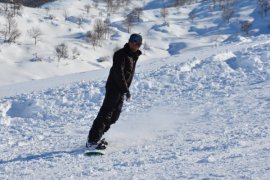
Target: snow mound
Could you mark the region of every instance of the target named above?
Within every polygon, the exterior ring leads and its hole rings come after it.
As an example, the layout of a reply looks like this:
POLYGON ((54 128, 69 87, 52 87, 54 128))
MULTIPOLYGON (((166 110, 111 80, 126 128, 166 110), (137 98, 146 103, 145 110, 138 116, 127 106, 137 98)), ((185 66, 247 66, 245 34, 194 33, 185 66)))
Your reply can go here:
POLYGON ((223 61, 233 58, 237 57, 236 56, 233 52, 227 52, 225 53, 220 53, 216 55, 213 56, 213 60, 218 61, 223 61))
POLYGON ((250 38, 238 35, 232 35, 230 36, 225 40, 224 39, 225 44, 226 42, 230 43, 235 42, 243 42, 241 43, 250 42, 252 41, 250 38))
POLYGON ((169 33, 168 29, 169 29, 167 24, 165 23, 159 25, 155 25, 150 29, 156 30, 154 31, 165 33, 169 33))
POLYGON ((90 20, 80 17, 70 16, 69 17, 68 16, 66 20, 71 22, 77 24, 80 22, 81 23, 91 23, 90 20))
POLYGON ((173 5, 174 1, 170 0, 151 0, 153 1, 149 1, 145 6, 144 9, 147 10, 155 9, 159 9, 163 7, 164 7, 164 3, 168 6, 169 6, 173 5))
POLYGON ((8 116, 7 117, 7 113, 11 107, 11 102, 7 101, 3 101, 2 103, 1 101, 0 108, 0 124, 7 125, 11 124, 10 123, 10 120, 8 116))
POLYGON ((186 43, 178 42, 174 43, 169 44, 169 48, 168 51, 170 55, 174 55, 179 54, 181 49, 183 49, 187 47, 186 43))
POLYGON ((43 109, 42 105, 40 105, 39 101, 34 100, 30 99, 25 99, 23 100, 19 100, 12 102, 11 106, 10 107, 7 112, 7 115, 11 117, 12 118, 18 117, 21 118, 37 118, 35 117, 43 118, 46 113, 46 112, 43 111, 43 109))

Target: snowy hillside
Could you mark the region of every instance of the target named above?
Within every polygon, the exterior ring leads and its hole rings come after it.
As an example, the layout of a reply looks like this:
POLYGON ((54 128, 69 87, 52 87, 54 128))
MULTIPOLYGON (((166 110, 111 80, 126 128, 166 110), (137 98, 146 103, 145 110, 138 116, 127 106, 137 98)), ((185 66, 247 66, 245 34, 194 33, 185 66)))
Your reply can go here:
MULTIPOLYGON (((119 121, 106 136, 110 144, 106 155, 102 157, 83 157, 85 139, 90 125, 96 114, 102 101, 104 93, 104 80, 80 81, 72 84, 9 97, 1 99, 1 148, 0 175, 1 179, 63 179, 67 178, 76 179, 157 179, 161 178, 168 179, 267 179, 270 174, 269 157, 270 137, 269 114, 270 103, 269 36, 251 44, 241 45, 233 44, 215 49, 217 53, 208 57, 204 57, 205 50, 194 52, 195 58, 188 62, 181 62, 181 58, 186 58, 190 57, 189 53, 167 59, 158 59, 139 68, 131 90, 133 97, 132 101, 125 105, 123 114, 119 121)), ((85 79, 82 73, 81 80, 85 79)), ((1 94, 6 92, 2 89, 1 94)))
MULTIPOLYGON (((132 32, 141 33, 146 44, 143 48, 144 55, 142 56, 140 61, 146 61, 153 58, 168 57, 172 55, 176 55, 187 50, 195 50, 203 46, 216 46, 223 42, 242 41, 248 41, 248 38, 240 30, 240 21, 249 21, 254 22, 249 32, 250 36, 269 33, 267 17, 261 17, 259 10, 259 6, 256 1, 235 1, 234 9, 234 13, 228 24, 222 20, 222 12, 219 7, 212 7, 213 1, 207 1, 181 6, 177 8, 173 6, 173 0, 164 1, 167 14, 164 22, 161 12, 164 5, 162 0, 155 1, 149 0, 144 0, 131 1, 126 5, 124 4, 112 12, 108 12, 106 3, 102 1, 95 2, 86 0, 74 1, 59 0, 52 3, 46 4, 40 8, 32 8, 24 7, 17 16, 14 17, 14 21, 18 24, 18 29, 21 35, 16 41, 16 43, 4 43, 4 35, 0 35, 0 86, 16 83, 40 79, 105 68, 111 67, 111 57, 114 51, 122 46, 127 40, 130 34, 128 29, 132 32), (88 31, 93 32, 94 26, 97 19, 107 21, 111 30, 108 36, 98 45, 93 47, 92 43, 88 41, 86 36, 88 31), (136 21, 128 28, 125 22, 125 18, 135 7, 143 8, 138 21, 136 21), (55 47, 63 43, 66 45, 68 54, 66 58, 58 59, 56 53, 55 47), (37 39, 37 45, 29 33, 34 30, 38 30, 42 33, 37 39)), ((3 11, 5 5, 1 4, 0 19, 1 32, 7 25, 6 15, 3 11)))
MULTIPOLYGON (((132 28, 134 32, 141 32, 150 47, 139 61, 131 88, 132 100, 125 103, 120 119, 105 136, 109 143, 106 155, 99 157, 87 157, 83 155, 86 136, 104 98, 105 85, 111 61, 99 63, 98 58, 112 55, 115 46, 122 46, 130 35, 121 25, 122 18, 120 14, 110 15, 115 32, 111 40, 104 40, 103 46, 94 48, 78 35, 83 34, 91 28, 92 23, 84 23, 81 28, 69 21, 65 22, 62 12, 66 7, 80 9, 87 1, 58 1, 50 3, 39 9, 24 8, 24 14, 18 22, 26 32, 30 26, 40 25, 46 34, 35 46, 30 38, 21 39, 19 44, 0 44, 0 59, 1 63, 0 80, 0 179, 210 179, 257 179, 268 180, 270 175, 270 58, 270 37, 265 18, 260 16, 256 2, 236 1, 237 12, 226 25, 220 18, 220 12, 216 6, 213 11, 209 12, 210 1, 182 6, 179 10, 169 6, 168 27, 160 16, 161 1, 145 1, 142 21, 132 28), (69 47, 77 47, 81 53, 75 61, 68 58, 58 61, 54 52, 54 46, 62 42, 67 43, 69 47), (243 34, 236 25, 239 20, 254 20, 248 36, 243 34), (50 12, 59 18, 52 20, 44 19, 46 7, 50 7, 50 12), (38 52, 43 59, 41 62, 30 62, 32 52, 38 52), (197 14, 192 22, 188 17, 193 13, 197 14), (30 79, 43 79, 33 81, 30 79)), ((92 22, 91 16, 101 16, 98 9, 92 9, 91 14, 85 19, 92 22)), ((81 14, 77 11, 70 11, 72 19, 81 14)), ((141 1, 133 1, 130 6, 142 6, 141 1)), ((105 4, 99 6, 105 18, 105 4)))

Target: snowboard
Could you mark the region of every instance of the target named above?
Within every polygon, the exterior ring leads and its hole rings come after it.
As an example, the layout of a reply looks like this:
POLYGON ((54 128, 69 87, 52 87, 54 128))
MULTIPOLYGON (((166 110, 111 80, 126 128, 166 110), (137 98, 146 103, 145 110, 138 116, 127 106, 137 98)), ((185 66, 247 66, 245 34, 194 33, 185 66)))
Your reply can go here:
POLYGON ((104 150, 86 150, 84 153, 85 156, 100 156, 105 155, 105 154, 104 150))

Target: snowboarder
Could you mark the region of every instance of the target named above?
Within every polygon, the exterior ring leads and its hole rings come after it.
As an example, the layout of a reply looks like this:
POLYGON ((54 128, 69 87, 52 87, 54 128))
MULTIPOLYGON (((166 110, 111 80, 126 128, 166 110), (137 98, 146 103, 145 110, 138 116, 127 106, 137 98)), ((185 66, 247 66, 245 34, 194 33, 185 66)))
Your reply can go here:
POLYGON ((104 100, 99 112, 89 132, 86 145, 87 148, 104 149, 106 148, 107 143, 104 139, 100 140, 104 133, 108 131, 111 125, 115 123, 119 118, 125 97, 127 101, 131 99, 131 94, 129 90, 134 74, 137 61, 139 57, 142 53, 139 49, 142 44, 142 36, 138 34, 132 34, 129 39, 129 42, 125 44, 123 48, 115 52, 113 56, 113 64, 110 70, 106 85, 106 91, 104 100))

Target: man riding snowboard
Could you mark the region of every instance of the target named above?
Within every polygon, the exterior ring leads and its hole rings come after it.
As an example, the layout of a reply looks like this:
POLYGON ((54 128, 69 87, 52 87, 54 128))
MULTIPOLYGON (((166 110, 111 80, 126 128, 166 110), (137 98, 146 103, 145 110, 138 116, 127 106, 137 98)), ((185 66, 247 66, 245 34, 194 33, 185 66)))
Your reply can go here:
POLYGON ((104 133, 108 131, 111 125, 115 123, 119 119, 125 96, 127 101, 132 97, 129 90, 135 71, 136 64, 139 57, 142 53, 139 49, 142 44, 142 36, 138 34, 132 34, 129 39, 129 42, 125 44, 123 48, 114 53, 113 58, 113 64, 110 70, 106 85, 106 91, 104 100, 99 112, 89 132, 86 144, 86 148, 101 149, 105 149, 108 144, 104 139, 100 140, 104 133))

